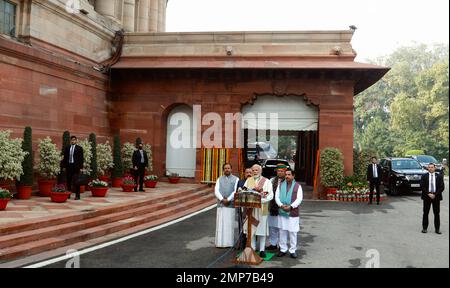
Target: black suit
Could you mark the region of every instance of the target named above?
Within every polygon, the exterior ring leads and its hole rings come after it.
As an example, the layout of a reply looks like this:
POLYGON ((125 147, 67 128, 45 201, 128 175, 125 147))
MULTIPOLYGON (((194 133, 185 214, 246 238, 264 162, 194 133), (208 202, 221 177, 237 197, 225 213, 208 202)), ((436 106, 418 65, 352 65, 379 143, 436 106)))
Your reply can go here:
POLYGON ((73 187, 75 187, 76 198, 80 198, 80 187, 74 184, 79 175, 80 171, 83 167, 84 163, 84 154, 82 146, 75 145, 73 152, 73 159, 70 159, 70 153, 72 145, 65 148, 64 157, 62 163, 63 168, 66 168, 66 183, 68 191, 73 191, 73 187))
POLYGON ((374 189, 376 190, 377 196, 377 203, 381 202, 380 201, 380 187, 382 172, 381 166, 378 164, 376 164, 377 177, 374 177, 374 173, 373 164, 369 164, 367 170, 367 180, 370 184, 370 191, 369 200, 371 204, 372 202, 374 189))
POLYGON ((442 194, 445 188, 444 179, 443 175, 435 172, 435 194, 435 200, 431 199, 428 195, 430 192, 430 181, 430 173, 424 174, 421 179, 421 185, 423 205, 423 220, 422 222, 424 231, 428 228, 428 217, 431 206, 433 207, 434 219, 435 230, 439 232, 440 226, 440 203, 443 199, 442 194))
MULTIPOLYGON (((146 151, 142 150, 142 156, 141 154, 141 150, 135 150, 132 157, 133 169, 133 176, 136 183, 138 183, 138 179, 139 181, 139 188, 142 192, 144 190, 143 187, 145 171, 145 169, 148 165, 148 157, 146 151), (135 167, 137 167, 137 170, 134 170, 135 167), (143 155, 143 160, 142 158, 143 155)), ((135 191, 137 191, 137 187, 135 187, 135 191)))

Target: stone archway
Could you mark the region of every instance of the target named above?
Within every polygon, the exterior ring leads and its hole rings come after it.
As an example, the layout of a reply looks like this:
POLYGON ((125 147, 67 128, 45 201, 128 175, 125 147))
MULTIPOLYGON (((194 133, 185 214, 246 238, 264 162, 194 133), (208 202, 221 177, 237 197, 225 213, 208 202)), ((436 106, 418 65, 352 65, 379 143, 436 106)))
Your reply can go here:
POLYGON ((192 107, 185 104, 181 104, 174 107, 169 113, 167 117, 166 130, 166 173, 177 173, 180 177, 191 178, 195 178, 196 164, 196 150, 193 144, 194 142, 193 128, 194 120, 192 107))

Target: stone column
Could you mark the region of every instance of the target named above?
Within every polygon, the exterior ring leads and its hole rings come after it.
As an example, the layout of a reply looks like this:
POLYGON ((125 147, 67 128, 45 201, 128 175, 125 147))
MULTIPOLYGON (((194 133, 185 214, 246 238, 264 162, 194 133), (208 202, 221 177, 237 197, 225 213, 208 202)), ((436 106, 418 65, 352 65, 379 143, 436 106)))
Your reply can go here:
POLYGON ((138 22, 137 31, 140 32, 148 32, 149 22, 150 1, 151 0, 141 0, 139 1, 138 12, 138 19, 137 24, 138 22))
POLYGON ((124 2, 123 23, 123 27, 126 32, 135 32, 135 7, 136 1, 134 0, 125 0, 124 2))
POLYGON ((158 13, 158 23, 157 32, 164 32, 165 20, 165 11, 167 0, 159 0, 158 13))
POLYGON ((149 27, 149 32, 157 32, 158 30, 158 14, 159 4, 159 0, 150 0, 150 8, 149 27))
POLYGON ((116 19, 115 10, 115 5, 116 1, 106 0, 96 0, 95 5, 95 9, 96 11, 104 16, 111 18, 116 19))

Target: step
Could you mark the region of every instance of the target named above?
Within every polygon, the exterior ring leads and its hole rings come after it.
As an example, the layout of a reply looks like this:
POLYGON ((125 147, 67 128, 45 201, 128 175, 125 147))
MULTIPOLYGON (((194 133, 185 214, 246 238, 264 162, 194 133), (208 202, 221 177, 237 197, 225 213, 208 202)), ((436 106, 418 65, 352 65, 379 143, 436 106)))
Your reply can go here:
POLYGON ((153 211, 149 213, 115 222, 109 223, 83 230, 77 231, 60 236, 56 236, 18 245, 11 247, 0 249, 0 260, 4 261, 39 253, 79 242, 87 241, 87 240, 100 237, 146 223, 159 220, 163 220, 166 222, 173 220, 173 216, 184 212, 188 213, 189 209, 197 206, 212 205, 215 201, 214 197, 210 195, 205 195, 200 198, 177 204, 175 207, 170 207, 157 211, 153 211))
POLYGON ((134 202, 126 202, 122 204, 117 204, 112 206, 99 208, 94 211, 79 213, 81 212, 73 212, 37 219, 22 221, 16 224, 7 224, 0 227, 0 235, 6 235, 14 233, 32 230, 67 223, 74 222, 82 220, 112 213, 126 209, 131 209, 169 200, 180 196, 180 195, 192 193, 211 188, 205 185, 192 189, 188 189, 174 192, 170 192, 163 196, 134 202))
POLYGON ((180 198, 175 198, 165 202, 141 207, 91 218, 75 222, 61 224, 53 226, 6 235, 4 236, 0 236, 0 249, 42 239, 65 234, 84 229, 87 229, 96 226, 133 217, 162 209, 170 205, 180 204, 181 201, 188 201, 207 195, 212 195, 209 188, 194 193, 188 194, 180 198))

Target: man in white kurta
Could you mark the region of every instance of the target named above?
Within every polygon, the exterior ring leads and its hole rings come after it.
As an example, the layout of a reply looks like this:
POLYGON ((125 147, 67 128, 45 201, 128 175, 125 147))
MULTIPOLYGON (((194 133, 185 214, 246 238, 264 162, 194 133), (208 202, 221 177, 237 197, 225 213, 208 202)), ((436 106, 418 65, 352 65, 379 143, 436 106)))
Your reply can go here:
POLYGON ((233 203, 235 190, 236 191, 239 178, 231 174, 232 168, 230 164, 225 164, 223 167, 223 171, 224 175, 217 179, 215 187, 215 195, 218 201, 216 221, 216 227, 215 246, 218 248, 226 248, 234 246, 234 237, 235 215, 235 209, 233 203))
MULTIPOLYGON (((268 216, 269 234, 269 242, 270 246, 266 248, 266 250, 273 251, 278 250, 279 240, 279 213, 278 209, 280 208, 276 205, 275 197, 271 202, 270 200, 269 209, 270 215, 268 216)), ((281 182, 285 180, 285 172, 289 167, 282 163, 277 165, 276 170, 277 176, 270 179, 272 185, 274 196, 281 182)))
POLYGON ((286 180, 282 182, 278 188, 275 196, 275 200, 279 208, 280 245, 280 250, 278 257, 284 256, 289 251, 291 258, 297 258, 297 235, 300 229, 299 216, 299 207, 303 199, 303 192, 300 184, 295 181, 295 172, 289 169, 286 172, 286 180), (288 237, 289 239, 289 249, 288 246, 288 237))
MULTIPOLYGON (((265 248, 266 242, 266 238, 269 234, 268 220, 269 212, 269 202, 274 198, 271 182, 266 178, 261 175, 262 171, 262 167, 259 165, 254 165, 252 168, 253 176, 247 180, 244 186, 248 188, 248 189, 252 189, 261 193, 262 208, 258 209, 253 209, 252 216, 259 222, 257 226, 252 225, 252 242, 252 248, 256 250, 256 243, 259 239, 259 246, 260 256, 264 258, 266 257, 265 248)), ((247 222, 244 225, 244 233, 248 235, 247 226, 248 228, 247 222)))

